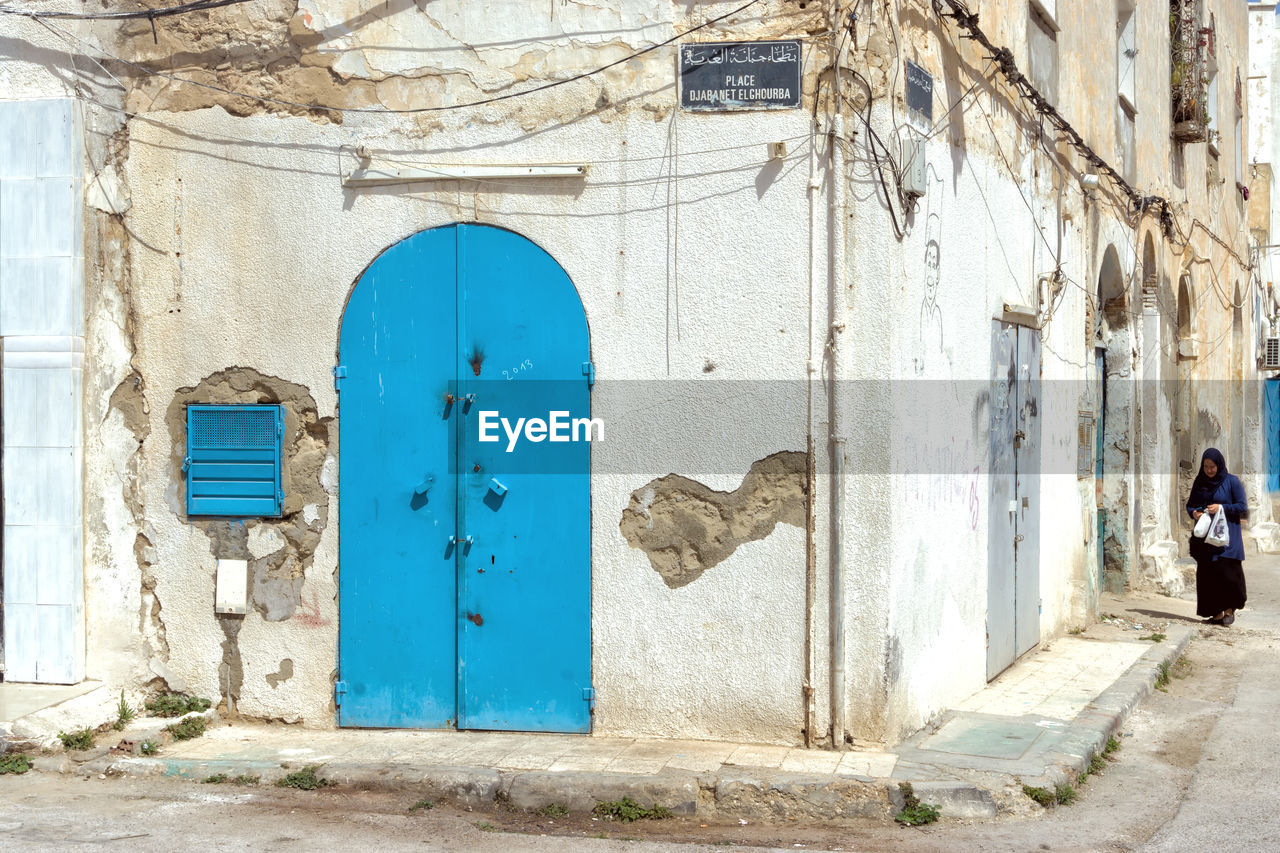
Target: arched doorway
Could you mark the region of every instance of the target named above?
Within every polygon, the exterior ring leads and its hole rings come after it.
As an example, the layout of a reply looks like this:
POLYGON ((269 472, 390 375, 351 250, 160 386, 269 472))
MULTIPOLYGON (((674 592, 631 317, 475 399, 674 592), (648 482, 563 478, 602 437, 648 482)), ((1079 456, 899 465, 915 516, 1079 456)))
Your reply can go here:
POLYGON ((1100 267, 1097 291, 1097 325, 1095 335, 1095 361, 1101 387, 1099 406, 1096 494, 1098 555, 1102 586, 1114 592, 1120 591, 1128 580, 1131 562, 1130 520, 1132 507, 1131 484, 1132 430, 1135 404, 1129 297, 1117 250, 1108 245, 1100 267))
POLYGON ((460 223, 417 233, 384 251, 358 279, 345 309, 339 344, 339 643, 338 722, 345 726, 584 732, 590 729, 590 528, 588 443, 547 434, 548 419, 589 419, 589 338, 583 306, 568 275, 548 253, 518 234, 491 226, 460 223))

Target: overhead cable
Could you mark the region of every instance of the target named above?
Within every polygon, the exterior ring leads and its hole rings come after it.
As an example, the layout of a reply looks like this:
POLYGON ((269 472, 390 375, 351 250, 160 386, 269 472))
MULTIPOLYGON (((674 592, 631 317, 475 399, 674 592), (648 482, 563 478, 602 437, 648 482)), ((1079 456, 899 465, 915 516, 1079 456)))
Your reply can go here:
MULTIPOLYGON (((1012 52, 1009 48, 995 46, 979 26, 979 14, 970 11, 962 0, 932 0, 934 11, 940 17, 953 19, 958 27, 968 34, 964 37, 977 42, 986 52, 988 59, 994 62, 1007 82, 1014 87, 1021 96, 1033 104, 1037 113, 1049 121, 1058 132, 1067 137, 1068 143, 1083 156, 1088 164, 1107 176, 1125 195, 1134 209, 1141 210, 1154 206, 1160 208, 1159 219, 1167 237, 1172 240, 1175 227, 1170 199, 1157 195, 1143 195, 1091 148, 1079 133, 1018 69, 1012 52), (944 11, 944 5, 951 11, 944 11)), ((1253 268, 1236 251, 1205 226, 1201 226, 1211 238, 1225 249, 1246 269, 1253 268)))
POLYGON ((340 107, 314 103, 299 102, 243 92, 156 70, 115 55, 99 47, 93 47, 66 30, 59 31, 108 58, 151 76, 156 76, 176 82, 260 102, 320 112, 386 114, 417 114, 441 112, 479 107, 548 90, 594 76, 675 42, 688 35, 718 23, 762 2, 762 0, 750 0, 740 6, 724 14, 676 34, 665 40, 646 47, 615 61, 588 71, 531 88, 458 104, 398 109, 383 107, 340 107))
POLYGON ((85 13, 42 10, 21 9, 8 6, 0 6, 0 14, 5 14, 33 18, 75 20, 111 20, 134 19, 153 19, 251 2, 251 0, 196 0, 191 2, 169 7, 118 12, 85 13))

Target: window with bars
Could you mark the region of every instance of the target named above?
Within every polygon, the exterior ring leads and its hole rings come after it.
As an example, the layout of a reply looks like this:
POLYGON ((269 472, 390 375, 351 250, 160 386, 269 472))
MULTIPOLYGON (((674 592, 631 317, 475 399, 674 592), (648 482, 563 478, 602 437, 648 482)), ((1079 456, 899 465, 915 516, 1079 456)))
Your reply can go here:
POLYGON ((283 412, 279 405, 206 405, 190 404, 187 408, 187 449, 184 464, 187 491, 186 506, 188 516, 257 517, 275 517, 281 514, 283 495, 281 475, 283 412))

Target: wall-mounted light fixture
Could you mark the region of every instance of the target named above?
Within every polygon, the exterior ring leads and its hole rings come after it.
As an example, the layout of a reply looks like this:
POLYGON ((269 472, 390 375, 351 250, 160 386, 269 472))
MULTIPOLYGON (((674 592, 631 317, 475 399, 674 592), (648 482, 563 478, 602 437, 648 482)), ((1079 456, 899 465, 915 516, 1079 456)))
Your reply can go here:
POLYGON ((587 166, 578 164, 503 165, 491 164, 458 165, 444 164, 431 164, 409 167, 382 167, 366 162, 346 175, 343 183, 347 186, 370 186, 429 181, 435 181, 549 178, 584 178, 587 172, 587 166))

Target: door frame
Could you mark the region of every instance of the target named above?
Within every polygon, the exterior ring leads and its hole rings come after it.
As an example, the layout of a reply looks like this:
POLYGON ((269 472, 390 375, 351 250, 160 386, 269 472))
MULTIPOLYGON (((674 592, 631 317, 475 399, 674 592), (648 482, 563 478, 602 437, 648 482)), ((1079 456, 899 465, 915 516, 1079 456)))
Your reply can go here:
MULTIPOLYGON (((508 233, 535 246, 553 260, 563 273, 581 306, 586 335, 586 356, 588 363, 594 366, 593 337, 586 302, 582 297, 582 290, 558 257, 539 242, 516 230, 495 224, 476 221, 452 221, 412 231, 397 238, 373 256, 354 278, 346 293, 336 327, 334 356, 335 398, 334 418, 340 432, 342 400, 337 384, 344 374, 342 355, 343 329, 352 298, 361 282, 384 255, 405 241, 426 231, 463 226, 479 226, 508 233)), ((587 611, 586 616, 588 678, 593 689, 595 680, 594 609, 594 517, 592 455, 588 443, 586 466, 586 497, 587 611)), ((338 553, 335 640, 335 696, 334 717, 335 725, 344 728, 337 696, 345 687, 341 667, 341 587, 343 580, 341 565, 343 527, 340 500, 335 499, 338 553)), ((455 687, 455 711, 451 728, 456 731, 465 730, 459 728, 460 687, 455 687)), ((594 690, 588 706, 588 722, 585 734, 592 734, 595 720, 594 690)), ((342 447, 340 442, 336 460, 339 497, 341 492, 342 447)), ((455 588, 455 611, 459 608, 462 584, 459 576, 455 588)), ((588 415, 590 415, 591 387, 595 382, 593 366, 588 387, 588 415)), ((455 558, 454 565, 456 574, 460 575, 464 569, 460 558, 455 558)), ((461 496, 455 511, 458 518, 457 524, 462 524, 461 496)), ((455 305, 455 323, 461 323, 460 312, 455 305)), ((455 663, 460 654, 460 644, 455 646, 455 663)), ((463 444, 459 434, 455 451, 463 444)), ((0 682, 4 673, 0 669, 0 682)))

